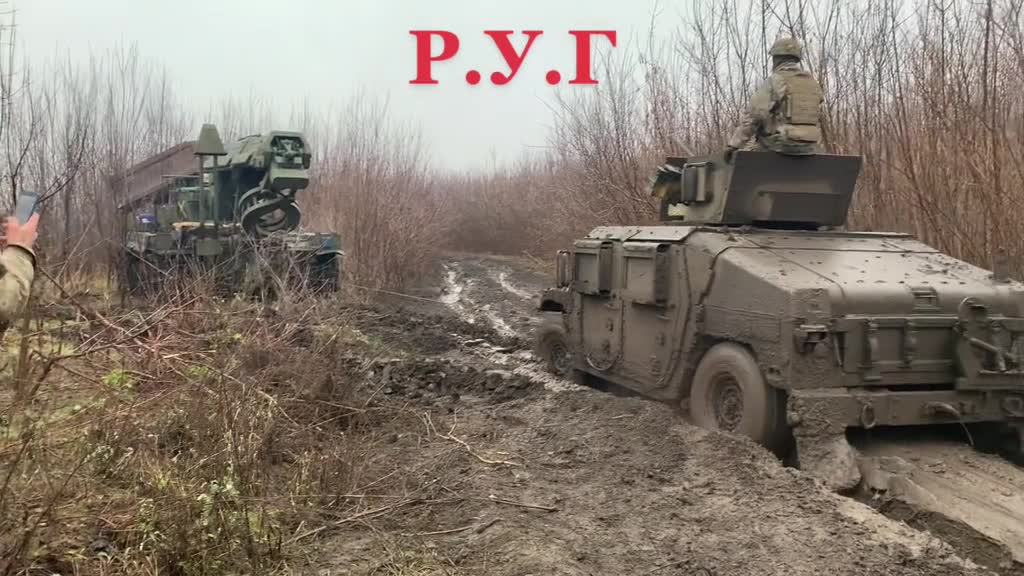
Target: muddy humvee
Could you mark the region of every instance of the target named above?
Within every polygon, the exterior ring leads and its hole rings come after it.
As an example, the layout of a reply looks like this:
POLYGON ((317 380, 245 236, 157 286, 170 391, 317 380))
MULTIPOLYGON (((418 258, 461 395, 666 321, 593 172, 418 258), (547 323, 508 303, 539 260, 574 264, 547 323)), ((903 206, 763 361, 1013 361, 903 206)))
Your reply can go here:
POLYGON ((668 158, 651 188, 661 200, 661 226, 601 226, 557 255, 557 287, 541 294, 540 309, 549 317, 537 333, 537 351, 551 370, 585 383, 611 383, 656 399, 684 405, 697 425, 744 434, 773 449, 791 446, 794 434, 827 426, 835 430, 942 423, 989 424, 1020 452, 1019 423, 1024 422, 1024 286, 944 254, 904 234, 842 231, 862 158, 842 155, 786 156, 770 152, 739 151, 729 163, 720 155, 695 158, 668 158))

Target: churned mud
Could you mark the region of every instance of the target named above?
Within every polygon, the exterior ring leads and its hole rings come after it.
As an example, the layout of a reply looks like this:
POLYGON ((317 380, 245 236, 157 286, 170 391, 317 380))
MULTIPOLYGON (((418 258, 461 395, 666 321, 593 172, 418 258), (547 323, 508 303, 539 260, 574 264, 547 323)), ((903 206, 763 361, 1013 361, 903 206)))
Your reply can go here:
POLYGON ((439 435, 457 439, 441 445, 412 438, 396 441, 396 458, 413 468, 434 462, 416 484, 420 500, 374 522, 374 532, 354 528, 325 546, 334 563, 323 574, 402 574, 410 565, 434 569, 410 573, 523 575, 658 574, 983 574, 941 541, 879 515, 867 507, 829 492, 808 477, 782 466, 766 452, 744 440, 708 433, 685 424, 667 407, 637 399, 622 399, 590 390, 554 393, 466 411, 440 425, 439 435))
POLYGON ((859 440, 858 444, 864 476, 863 494, 867 502, 889 517, 903 521, 917 529, 936 535, 951 544, 964 555, 1003 574, 1024 574, 1024 473, 1020 468, 998 456, 977 452, 965 441, 942 436, 932 431, 913 433, 900 431, 859 440))
POLYGON ((445 266, 445 278, 441 299, 457 315, 469 322, 485 324, 491 326, 502 335, 528 334, 529 329, 538 321, 532 309, 541 290, 547 286, 548 279, 540 274, 517 268, 511 260, 500 261, 477 258, 465 258, 449 261, 445 266))
POLYGON ((398 494, 357 494, 349 497, 366 499, 363 513, 323 528, 322 537, 309 543, 308 565, 295 566, 296 573, 371 575, 440 574, 549 575, 1018 574, 1020 546, 1014 535, 1022 522, 1021 471, 997 458, 977 454, 965 445, 933 452, 923 446, 856 442, 866 479, 859 499, 838 495, 809 474, 783 466, 774 456, 748 440, 692 427, 674 407, 637 398, 620 397, 575 385, 547 374, 530 351, 530 331, 537 322, 533 296, 549 282, 544 275, 510 259, 470 258, 450 259, 428 301, 411 299, 406 308, 366 308, 355 320, 360 332, 379 342, 387 352, 358 364, 374 397, 415 415, 420 425, 402 432, 378 449, 407 489, 398 494))

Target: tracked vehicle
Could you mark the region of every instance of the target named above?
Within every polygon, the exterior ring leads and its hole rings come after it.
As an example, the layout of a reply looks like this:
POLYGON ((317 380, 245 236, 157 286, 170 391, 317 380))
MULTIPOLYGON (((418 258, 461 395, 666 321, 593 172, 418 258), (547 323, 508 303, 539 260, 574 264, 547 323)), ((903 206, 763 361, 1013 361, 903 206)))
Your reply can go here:
POLYGON ((721 156, 667 159, 651 188, 661 199, 661 226, 600 226, 557 255, 557 287, 543 292, 539 303, 548 320, 537 333, 538 352, 553 371, 587 383, 613 383, 652 398, 684 405, 697 425, 744 434, 769 447, 781 450, 800 431, 959 423, 998 432, 1019 453, 1024 406, 1024 285, 946 255, 904 234, 842 231, 862 158, 842 155, 786 156, 770 152, 738 151, 729 163, 721 156))
POLYGON ((222 293, 243 292, 250 296, 273 297, 284 288, 306 288, 320 292, 334 292, 338 287, 342 254, 338 234, 300 231, 301 214, 296 203, 298 192, 308 187, 312 156, 302 133, 279 131, 247 136, 224 147, 214 125, 204 125, 197 142, 185 142, 132 168, 125 180, 127 201, 121 206, 127 229, 122 257, 122 281, 130 293, 153 293, 179 282, 193 282, 199 275, 214 279, 214 288, 222 293))

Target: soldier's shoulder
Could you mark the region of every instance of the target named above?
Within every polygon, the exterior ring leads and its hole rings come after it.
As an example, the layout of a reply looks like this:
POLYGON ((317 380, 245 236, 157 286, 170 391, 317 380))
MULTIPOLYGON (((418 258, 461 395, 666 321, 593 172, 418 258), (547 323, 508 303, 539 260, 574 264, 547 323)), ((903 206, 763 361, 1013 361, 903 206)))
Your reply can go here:
POLYGON ((0 252, 0 275, 10 273, 17 275, 28 275, 33 272, 36 264, 35 255, 32 250, 16 245, 4 247, 0 252))

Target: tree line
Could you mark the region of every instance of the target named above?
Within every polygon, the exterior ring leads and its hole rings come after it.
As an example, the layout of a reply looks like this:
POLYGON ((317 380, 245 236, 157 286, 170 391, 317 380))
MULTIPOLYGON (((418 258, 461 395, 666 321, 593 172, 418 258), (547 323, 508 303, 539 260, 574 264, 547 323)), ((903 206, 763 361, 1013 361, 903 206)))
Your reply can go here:
POLYGON ((380 99, 366 93, 348 99, 337 112, 325 113, 303 104, 284 111, 265 98, 227 99, 202 112, 189 105, 175 89, 176 80, 132 46, 91 57, 86 64, 60 58, 30 67, 17 51, 16 26, 0 21, 0 209, 10 208, 21 186, 36 189, 46 197, 41 243, 46 266, 65 276, 100 269, 114 277, 123 222, 116 208, 125 193, 114 184, 135 163, 194 136, 200 123, 215 121, 226 139, 279 127, 305 131, 314 147, 314 182, 301 200, 308 228, 342 233, 349 282, 366 287, 403 289, 423 275, 441 249, 546 255, 597 224, 650 223, 657 216, 647 188, 654 169, 666 156, 708 153, 722 147, 757 84, 770 70, 767 48, 779 34, 793 34, 805 42, 805 63, 823 84, 826 150, 863 155, 864 161, 849 224, 852 229, 908 231, 937 248, 985 267, 1003 250, 1018 278, 1024 271, 1024 237, 1018 232, 1024 183, 1024 0, 852 0, 721 0, 694 2, 682 14, 665 9, 653 15, 648 43, 600 56, 600 86, 557 96, 548 149, 489 171, 450 173, 430 164, 428 145, 411 117, 404 121, 380 99))

